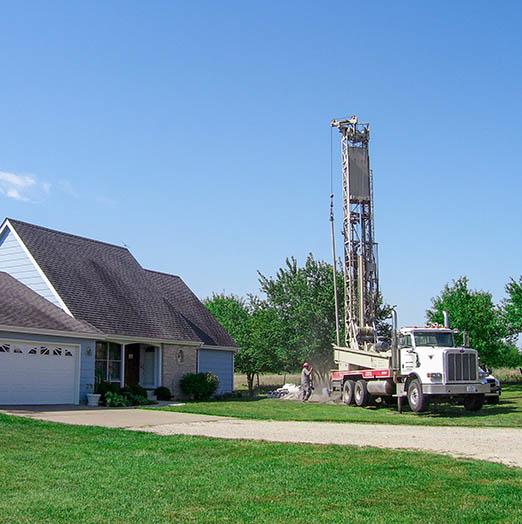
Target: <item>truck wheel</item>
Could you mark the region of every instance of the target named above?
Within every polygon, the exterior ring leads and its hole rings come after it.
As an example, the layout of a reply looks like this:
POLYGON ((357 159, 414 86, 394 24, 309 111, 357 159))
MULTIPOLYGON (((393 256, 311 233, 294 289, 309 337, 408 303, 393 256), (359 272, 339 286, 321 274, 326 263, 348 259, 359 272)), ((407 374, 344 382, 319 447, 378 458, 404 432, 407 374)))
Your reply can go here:
POLYGON ((354 397, 356 406, 363 407, 368 406, 371 402, 371 396, 368 392, 367 387, 367 382, 364 380, 358 380, 355 385, 354 392, 354 397))
POLYGON ((354 403, 354 398, 355 382, 349 379, 344 382, 342 392, 342 400, 344 404, 350 405, 354 403))
POLYGON ((407 395, 408 401, 410 408, 413 412, 418 413, 425 411, 427 407, 428 402, 428 398, 422 391, 422 387, 419 381, 416 379, 411 381, 408 387, 407 395))
POLYGON ((480 410, 483 406, 484 402, 484 395, 471 395, 473 396, 469 396, 464 399, 464 406, 465 410, 470 411, 476 411, 480 410))

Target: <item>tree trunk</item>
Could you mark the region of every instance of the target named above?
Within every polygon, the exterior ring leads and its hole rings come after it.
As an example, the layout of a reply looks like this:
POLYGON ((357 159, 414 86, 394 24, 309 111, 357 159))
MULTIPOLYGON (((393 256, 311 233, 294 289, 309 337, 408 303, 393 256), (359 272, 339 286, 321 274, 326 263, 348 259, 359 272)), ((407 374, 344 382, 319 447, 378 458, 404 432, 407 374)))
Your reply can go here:
POLYGON ((257 385, 257 389, 261 388, 260 387, 260 382, 259 373, 256 373, 257 385))
POLYGON ((247 379, 247 383, 249 394, 252 397, 254 394, 254 381, 255 373, 247 373, 246 375, 247 379))

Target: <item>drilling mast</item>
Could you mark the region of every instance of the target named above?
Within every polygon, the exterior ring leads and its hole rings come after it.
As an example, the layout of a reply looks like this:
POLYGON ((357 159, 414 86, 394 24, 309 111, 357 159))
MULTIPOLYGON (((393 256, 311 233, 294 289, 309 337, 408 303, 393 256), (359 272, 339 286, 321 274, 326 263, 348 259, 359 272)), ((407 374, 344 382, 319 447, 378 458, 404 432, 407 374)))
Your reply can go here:
POLYGON ((342 181, 343 193, 343 228, 344 250, 343 270, 344 276, 344 308, 345 346, 355 350, 370 350, 376 342, 376 314, 379 293, 377 255, 377 245, 374 240, 373 187, 372 173, 369 160, 369 147, 370 129, 368 123, 359 123, 357 117, 353 116, 349 119, 331 121, 331 126, 337 128, 341 136, 342 181))

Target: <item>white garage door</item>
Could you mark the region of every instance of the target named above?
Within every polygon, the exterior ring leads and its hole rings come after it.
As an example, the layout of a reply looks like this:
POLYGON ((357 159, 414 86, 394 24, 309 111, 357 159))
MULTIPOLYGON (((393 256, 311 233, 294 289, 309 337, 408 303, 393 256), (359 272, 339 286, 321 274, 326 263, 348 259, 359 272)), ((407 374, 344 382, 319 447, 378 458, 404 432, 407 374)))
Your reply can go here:
POLYGON ((77 403, 78 395, 78 388, 77 384, 79 351, 77 346, 63 345, 44 343, 23 343, 14 341, 0 340, 0 405, 47 404, 72 404, 77 403))

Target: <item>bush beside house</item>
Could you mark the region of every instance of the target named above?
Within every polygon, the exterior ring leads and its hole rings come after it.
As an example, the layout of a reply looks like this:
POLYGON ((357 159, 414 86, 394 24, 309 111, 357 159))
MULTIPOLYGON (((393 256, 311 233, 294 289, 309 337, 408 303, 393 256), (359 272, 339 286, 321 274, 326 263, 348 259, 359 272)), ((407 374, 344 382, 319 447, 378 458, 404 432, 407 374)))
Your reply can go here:
POLYGON ((109 407, 124 407, 153 404, 153 402, 148 399, 146 390, 138 385, 121 388, 117 385, 106 382, 99 382, 96 387, 96 393, 101 394, 100 404, 109 407))
POLYGON ((209 400, 216 392, 219 385, 219 379, 215 374, 207 372, 208 373, 188 373, 183 376, 180 382, 180 386, 183 393, 194 400, 209 400))

